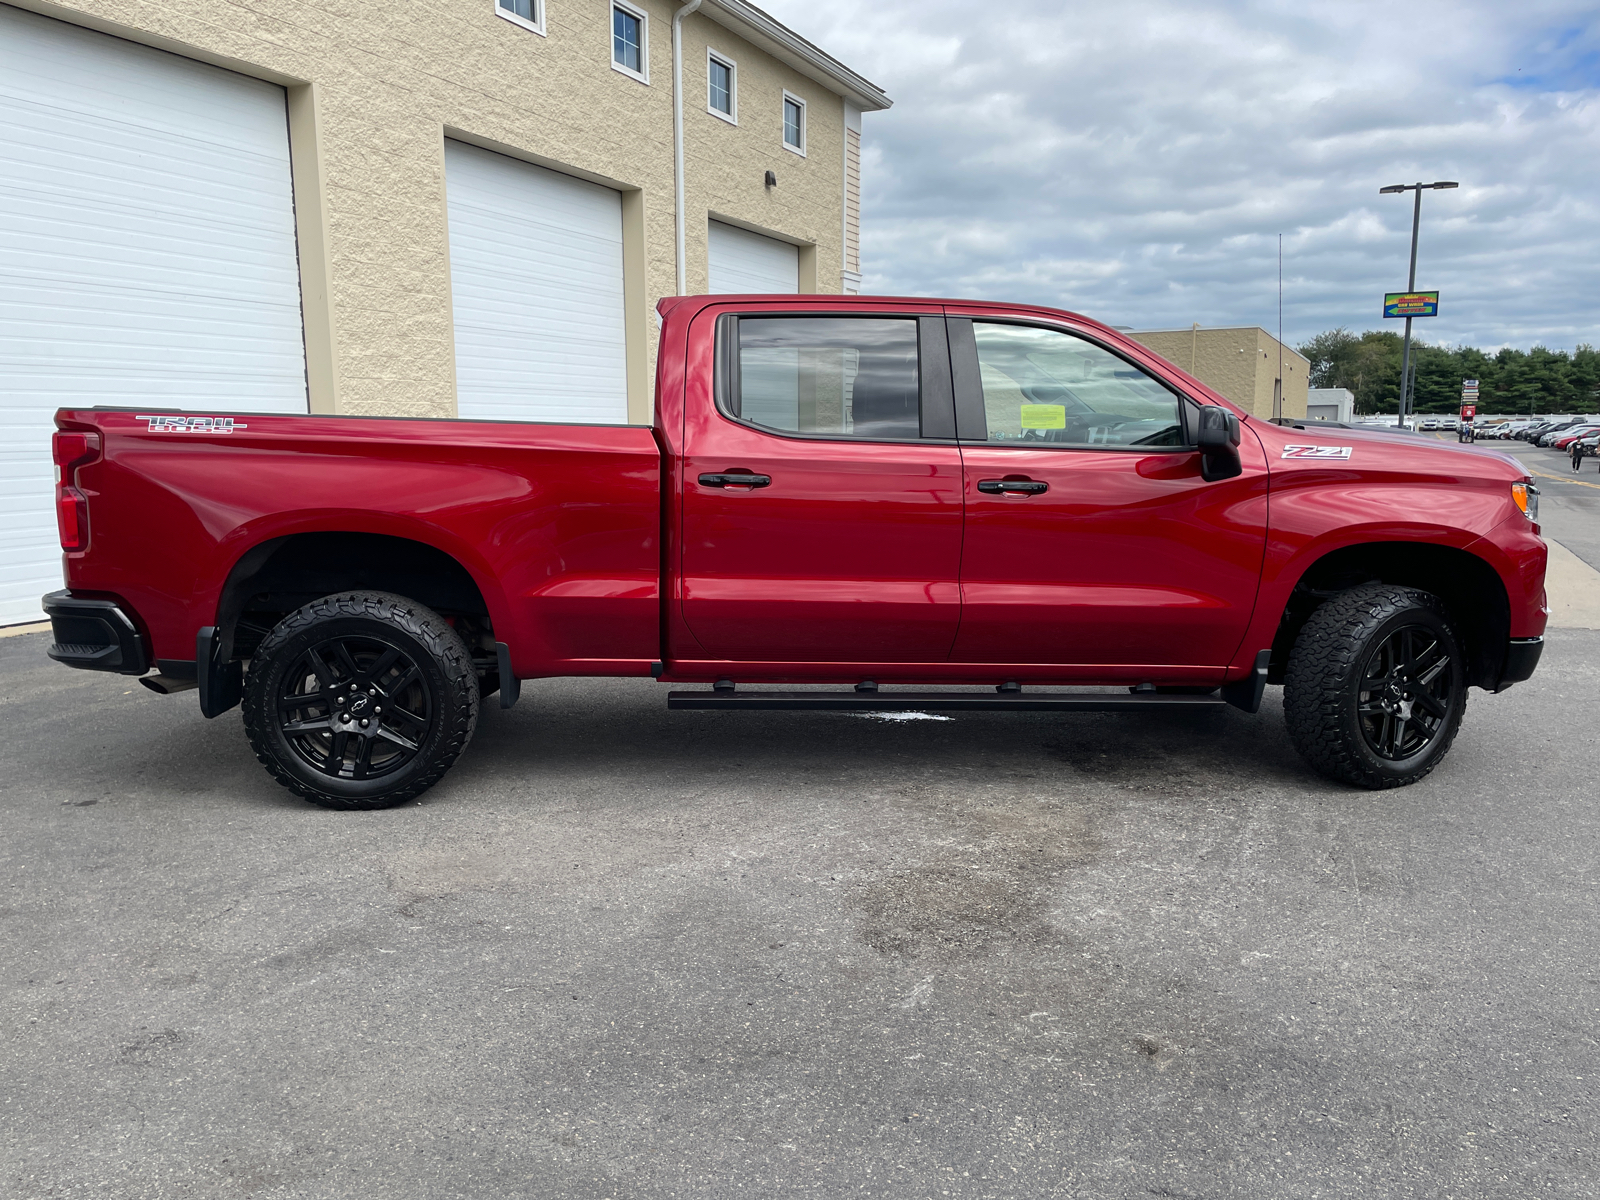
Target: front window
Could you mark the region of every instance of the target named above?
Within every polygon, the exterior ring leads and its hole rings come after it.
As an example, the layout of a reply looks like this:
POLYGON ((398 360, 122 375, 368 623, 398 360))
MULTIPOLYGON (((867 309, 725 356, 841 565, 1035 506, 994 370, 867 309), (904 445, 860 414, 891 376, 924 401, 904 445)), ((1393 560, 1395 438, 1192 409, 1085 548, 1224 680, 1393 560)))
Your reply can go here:
POLYGON ((786 147, 799 153, 805 154, 805 105, 802 101, 785 93, 783 104, 783 140, 786 147))
POLYGON ((740 318, 730 321, 726 331, 737 330, 734 355, 725 355, 719 398, 729 415, 762 427, 791 434, 854 437, 881 440, 911 440, 920 438, 920 400, 917 321, 903 318, 740 318))
POLYGON ((974 321, 973 325, 989 442, 1012 445, 1054 445, 1082 447, 1179 446, 1185 443, 1176 394, 1129 362, 1092 342, 1058 330, 1031 326, 974 321))
POLYGON ((613 65, 624 72, 643 79, 646 73, 645 18, 642 12, 616 3, 613 7, 612 31, 613 35, 613 65))
POLYGON ((708 104, 713 113, 732 119, 735 115, 734 65, 713 55, 708 57, 708 104))

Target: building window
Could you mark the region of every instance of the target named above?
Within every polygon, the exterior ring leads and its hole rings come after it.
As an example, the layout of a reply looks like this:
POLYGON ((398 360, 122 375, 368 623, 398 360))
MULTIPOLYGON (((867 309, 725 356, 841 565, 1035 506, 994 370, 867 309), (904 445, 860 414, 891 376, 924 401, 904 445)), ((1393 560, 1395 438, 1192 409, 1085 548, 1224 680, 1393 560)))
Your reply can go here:
POLYGON ((543 20, 543 0, 495 0, 495 13, 501 17, 540 35, 545 35, 543 20))
POLYGON ((784 92, 783 97, 783 145, 801 156, 805 156, 805 101, 784 92))
POLYGON ((731 123, 737 123, 736 66, 732 60, 708 51, 708 109, 712 114, 723 118, 731 123))
POLYGON ((614 68, 643 82, 648 82, 648 17, 642 10, 620 3, 614 3, 612 7, 612 64, 614 68))

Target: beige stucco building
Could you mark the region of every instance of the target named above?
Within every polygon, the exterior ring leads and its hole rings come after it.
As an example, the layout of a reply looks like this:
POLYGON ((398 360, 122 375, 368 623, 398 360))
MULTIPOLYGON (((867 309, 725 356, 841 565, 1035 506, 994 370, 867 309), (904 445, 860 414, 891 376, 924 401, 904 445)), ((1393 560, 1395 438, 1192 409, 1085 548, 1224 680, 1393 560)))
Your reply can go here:
MULTIPOLYGON (((20 0, 21 8, 281 87, 286 118, 303 329, 307 404, 313 412, 431 416, 457 415, 460 295, 454 303, 448 147, 470 145, 598 185, 614 195, 620 223, 620 336, 625 346, 626 420, 648 422, 657 300, 676 291, 673 61, 674 0, 417 0, 378 8, 355 0, 253 0, 247 5, 219 5, 202 0, 20 0)), ((706 0, 682 22, 685 291, 711 290, 708 235, 713 221, 791 246, 798 291, 856 290, 860 114, 889 104, 880 90, 743 0, 706 0), (719 69, 726 112, 715 111, 709 88, 714 55, 719 69), (794 104, 803 122, 797 138, 785 134, 794 104)))
POLYGON ((1130 336, 1213 389, 1254 416, 1271 419, 1273 412, 1281 350, 1282 374, 1282 417, 1306 418, 1310 362, 1259 327, 1202 328, 1198 325, 1183 329, 1129 332, 1130 336))
POLYGON ((0 0, 0 307, 8 316, 0 374, 0 625, 36 617, 39 595, 60 583, 49 441, 57 408, 102 406, 234 415, 270 412, 620 424, 651 421, 658 298, 678 292, 834 292, 857 290, 861 114, 889 106, 882 91, 744 0, 405 0, 380 7, 357 0, 0 0))

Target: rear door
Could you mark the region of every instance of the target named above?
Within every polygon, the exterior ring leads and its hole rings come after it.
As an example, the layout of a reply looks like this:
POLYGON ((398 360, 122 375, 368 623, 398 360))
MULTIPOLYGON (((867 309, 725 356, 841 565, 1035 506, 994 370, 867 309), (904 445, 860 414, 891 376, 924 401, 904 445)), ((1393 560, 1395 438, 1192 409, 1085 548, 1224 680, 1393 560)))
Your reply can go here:
POLYGON ((962 514, 960 452, 955 442, 943 317, 906 311, 852 314, 705 313, 698 322, 716 322, 715 403, 690 401, 686 413, 681 521, 681 615, 691 637, 674 639, 673 658, 766 663, 840 663, 869 670, 872 665, 947 661, 958 624, 962 514))
POLYGON ((966 521, 962 571, 963 617, 952 658, 957 662, 1049 665, 1061 679, 1211 679, 1233 657, 1252 614, 1265 542, 1267 468, 1258 444, 1246 433, 1243 476, 1206 483, 1189 431, 1196 405, 1137 363, 1081 332, 1045 324, 951 317, 950 339, 964 466, 966 521))

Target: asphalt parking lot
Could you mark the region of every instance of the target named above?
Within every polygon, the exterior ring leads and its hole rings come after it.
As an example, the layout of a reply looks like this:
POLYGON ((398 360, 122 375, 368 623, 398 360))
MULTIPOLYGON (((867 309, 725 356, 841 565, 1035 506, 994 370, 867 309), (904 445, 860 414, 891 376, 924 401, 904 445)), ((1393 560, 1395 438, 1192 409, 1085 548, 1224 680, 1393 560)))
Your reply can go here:
POLYGON ((530 683, 516 710, 488 709, 468 756, 422 803, 367 815, 319 811, 275 786, 249 755, 236 712, 205 722, 189 694, 156 698, 123 679, 62 670, 44 659, 45 634, 0 639, 5 768, 0 780, 3 888, 0 1194, 18 1197, 1147 1197, 1592 1197, 1600 1120, 1600 940, 1594 762, 1600 632, 1556 631, 1536 679, 1498 697, 1473 692, 1457 747, 1430 779, 1395 793, 1356 792, 1312 777, 1287 744, 1274 688, 1263 714, 991 715, 895 722, 836 714, 667 713, 658 685, 634 681, 530 683))
POLYGON ((1583 459, 1581 472, 1572 472, 1569 455, 1556 450, 1531 446, 1524 442, 1495 440, 1478 444, 1511 454, 1529 470, 1542 494, 1541 522, 1547 534, 1575 553, 1591 567, 1600 570, 1600 471, 1594 458, 1583 459))

